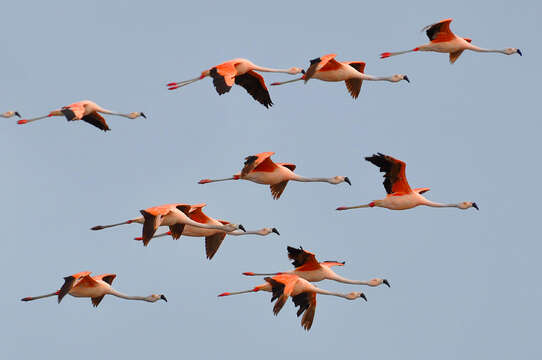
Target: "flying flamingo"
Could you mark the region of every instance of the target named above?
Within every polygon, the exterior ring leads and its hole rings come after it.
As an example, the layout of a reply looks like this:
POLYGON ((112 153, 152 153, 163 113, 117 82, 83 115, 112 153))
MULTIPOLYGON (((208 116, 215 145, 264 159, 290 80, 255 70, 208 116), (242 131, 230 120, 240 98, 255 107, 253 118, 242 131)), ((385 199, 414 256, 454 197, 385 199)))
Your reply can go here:
POLYGON ((0 117, 6 118, 10 118, 14 116, 21 118, 21 115, 16 111, 8 111, 1 114, 0 113, 0 117))
POLYGON ((242 224, 214 224, 200 223, 193 220, 188 216, 192 205, 176 203, 157 206, 145 209, 139 211, 143 216, 128 220, 120 223, 108 225, 100 225, 92 227, 91 230, 101 230, 107 228, 126 224, 137 223, 143 224, 142 235, 143 246, 147 246, 159 226, 169 226, 173 238, 178 239, 184 231, 185 225, 190 225, 194 227, 218 230, 226 232, 230 232, 238 229, 245 230, 242 224))
POLYGON ((292 264, 295 268, 295 270, 275 273, 263 273, 244 272, 243 275, 250 276, 264 276, 286 274, 294 274, 310 282, 318 282, 326 279, 348 284, 366 285, 368 286, 375 287, 384 284, 390 287, 390 285, 387 279, 375 278, 368 281, 351 280, 341 277, 332 270, 331 267, 336 266, 343 266, 346 262, 328 261, 318 262, 314 254, 305 250, 301 246, 299 249, 288 246, 287 249, 289 259, 293 260, 292 264))
MULTIPOLYGON (((235 236, 251 234, 255 234, 263 236, 273 233, 280 235, 276 228, 265 228, 255 231, 239 231, 225 232, 221 230, 197 227, 190 225, 186 225, 182 233, 183 236, 200 237, 205 237, 205 245, 206 255, 209 260, 212 259, 218 250, 226 235, 233 235, 235 236)), ((202 209, 206 204, 191 205, 188 215, 189 218, 201 224, 215 225, 217 226, 230 224, 229 222, 212 218, 203 213, 202 209)), ((158 235, 154 235, 153 238, 161 237, 171 235, 173 233, 169 231, 158 235)), ((133 240, 143 240, 143 237, 137 237, 133 240)))
POLYGON ((363 80, 374 81, 381 81, 398 82, 402 80, 409 82, 409 78, 405 75, 398 74, 387 77, 377 77, 363 73, 366 65, 365 62, 358 61, 340 62, 335 60, 336 54, 328 54, 310 61, 310 66, 306 72, 302 77, 288 81, 271 83, 272 86, 285 84, 302 80, 306 83, 309 79, 313 78, 329 82, 336 82, 345 81, 347 89, 353 98, 357 99, 360 92, 363 80))
POLYGON ((111 111, 104 109, 92 101, 87 100, 83 100, 61 108, 60 110, 53 110, 47 115, 29 119, 23 119, 16 122, 19 124, 26 124, 35 121, 50 117, 59 116, 65 116, 68 121, 82 120, 104 131, 109 131, 110 129, 105 120, 99 113, 125 117, 130 119, 134 119, 140 116, 146 118, 145 114, 141 112, 134 112, 126 114, 111 111))
POLYGON ((274 199, 279 199, 289 181, 310 182, 326 182, 332 184, 337 184, 345 182, 351 185, 349 178, 344 176, 337 176, 330 178, 308 178, 295 174, 296 165, 289 163, 274 163, 270 158, 275 152, 265 152, 246 157, 244 166, 240 173, 234 175, 230 178, 210 180, 212 179, 204 179, 199 181, 199 184, 204 184, 221 181, 242 179, 251 181, 260 184, 270 185, 271 192, 274 199))
POLYGON ((291 297, 296 307, 299 306, 297 314, 298 318, 303 312, 307 311, 302 318, 301 323, 302 327, 308 331, 312 325, 316 308, 316 294, 330 295, 344 298, 350 300, 354 300, 358 298, 362 298, 366 301, 368 300, 363 292, 353 292, 346 294, 333 292, 318 288, 306 280, 295 275, 289 274, 282 274, 271 277, 264 278, 266 283, 255 287, 249 290, 234 292, 226 292, 218 295, 219 297, 253 292, 264 291, 272 292, 272 297, 271 301, 277 300, 273 308, 274 315, 278 314, 286 302, 289 296, 291 297))
POLYGON ((521 56, 522 52, 516 48, 508 48, 500 50, 496 50, 484 49, 471 44, 472 39, 457 37, 450 29, 450 24, 453 20, 450 18, 425 27, 421 31, 425 31, 430 41, 428 44, 421 45, 411 50, 395 52, 385 52, 380 55, 381 58, 385 58, 410 52, 423 51, 431 51, 443 53, 449 53, 449 60, 451 64, 455 63, 464 50, 469 50, 478 52, 495 53, 500 53, 510 55, 517 53, 521 56))
POLYGON ((235 84, 242 86, 255 100, 259 102, 267 108, 273 104, 263 78, 263 77, 255 71, 266 72, 272 72, 287 73, 295 75, 304 71, 296 66, 289 69, 274 69, 262 67, 254 64, 250 61, 242 58, 237 58, 220 64, 202 72, 200 76, 193 79, 179 82, 173 82, 167 84, 169 90, 174 90, 202 79, 208 76, 213 77, 213 84, 218 94, 221 95, 230 91, 231 87, 235 84))
POLYGON ((393 210, 404 210, 413 208, 417 206, 422 205, 433 207, 455 207, 464 210, 473 207, 478 210, 480 210, 475 202, 462 202, 455 204, 448 204, 434 203, 422 196, 422 194, 430 190, 429 188, 419 188, 411 189, 407 181, 405 172, 406 164, 402 161, 386 155, 379 153, 365 159, 380 168, 380 171, 385 173, 385 179, 383 183, 388 195, 384 199, 371 201, 369 204, 347 207, 340 207, 336 210, 344 210, 369 207, 381 207, 393 210))
POLYGON ((58 304, 67 293, 74 297, 90 297, 94 307, 98 306, 105 295, 112 295, 121 298, 131 300, 140 300, 154 303, 159 300, 167 301, 166 297, 162 294, 154 294, 147 296, 131 296, 120 293, 111 287, 112 283, 117 274, 106 274, 91 276, 89 271, 83 271, 64 278, 65 282, 59 290, 49 294, 31 297, 25 297, 20 301, 30 301, 53 296, 58 296, 58 304))

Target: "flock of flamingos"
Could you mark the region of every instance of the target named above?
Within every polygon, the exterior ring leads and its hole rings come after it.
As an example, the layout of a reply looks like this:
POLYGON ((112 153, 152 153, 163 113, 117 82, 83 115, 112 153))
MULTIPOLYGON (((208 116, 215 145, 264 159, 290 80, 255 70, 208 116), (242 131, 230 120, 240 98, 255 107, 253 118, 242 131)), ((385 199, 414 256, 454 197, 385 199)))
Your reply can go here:
MULTIPOLYGON (((260 67, 245 59, 236 59, 225 62, 202 72, 200 76, 189 80, 167 84, 169 90, 174 90, 210 76, 219 95, 227 93, 234 84, 244 87, 253 98, 267 108, 273 103, 263 78, 258 72, 280 72, 294 75, 301 73, 301 77, 292 80, 270 84, 279 85, 302 80, 306 82, 312 78, 331 82, 344 81, 351 97, 358 98, 363 80, 397 82, 410 79, 405 75, 399 74, 387 77, 377 77, 364 73, 365 63, 360 61, 336 61, 334 53, 311 60, 307 71, 296 67, 285 70, 260 67)), ((277 315, 290 296, 298 309, 297 316, 303 315, 301 322, 302 327, 307 330, 311 328, 315 314, 317 294, 336 296, 351 300, 361 298, 368 300, 363 292, 337 293, 318 288, 311 283, 327 279, 344 283, 370 286, 391 285, 386 279, 377 278, 367 281, 360 281, 343 278, 331 269, 335 266, 342 266, 345 262, 333 261, 318 261, 314 254, 301 248, 287 247, 288 255, 295 270, 263 274, 250 272, 243 273, 248 276, 265 276, 264 283, 244 291, 221 293, 219 297, 251 292, 267 291, 272 293, 273 313, 277 315)), ((264 228, 253 231, 246 231, 243 225, 215 219, 205 214, 202 209, 206 204, 187 204, 176 203, 151 207, 140 211, 140 216, 116 224, 95 226, 91 230, 98 230, 130 223, 142 223, 142 236, 135 238, 147 246, 153 237, 170 236, 175 240, 182 236, 205 237, 206 256, 209 260, 215 255, 226 236, 237 236, 251 234, 264 236, 274 233, 280 235, 276 228, 264 228), (159 226, 168 226, 170 231, 156 235, 159 226)), ((336 210, 344 210, 369 207, 381 207, 393 210, 406 210, 422 205, 433 207, 454 207, 464 210, 478 207, 475 202, 467 201, 449 204, 437 203, 426 199, 423 195, 429 188, 411 188, 406 178, 404 162, 387 155, 377 153, 364 159, 379 168, 385 179, 383 184, 387 194, 384 198, 355 206, 341 206, 336 210)), ((280 198, 289 181, 306 182, 323 182, 336 185, 344 182, 351 185, 350 179, 344 175, 327 178, 308 178, 295 173, 296 164, 274 162, 271 158, 273 151, 247 156, 241 171, 228 178, 199 180, 200 184, 232 180, 246 180, 269 186, 274 199, 280 198)), ((59 303, 67 293, 75 297, 89 297, 96 308, 107 293, 125 299, 152 302, 168 299, 162 294, 152 294, 148 296, 131 296, 120 293, 111 287, 116 274, 91 275, 86 271, 64 277, 64 283, 59 290, 41 296, 25 297, 21 301, 29 301, 56 295, 59 303)), ((471 44, 471 39, 456 36, 449 28, 452 19, 447 19, 423 28, 431 42, 406 51, 381 53, 381 58, 417 51, 431 51, 449 54, 449 61, 453 64, 465 50, 523 55, 519 49, 509 48, 498 50, 483 49, 471 44)), ((43 116, 19 120, 17 124, 25 124, 49 117, 62 116, 69 121, 82 120, 104 131, 111 130, 101 114, 122 116, 131 119, 146 117, 142 112, 120 113, 105 109, 91 101, 85 100, 54 110, 43 116)), ((16 111, 9 111, 0 115, 7 118, 21 115, 16 111)))

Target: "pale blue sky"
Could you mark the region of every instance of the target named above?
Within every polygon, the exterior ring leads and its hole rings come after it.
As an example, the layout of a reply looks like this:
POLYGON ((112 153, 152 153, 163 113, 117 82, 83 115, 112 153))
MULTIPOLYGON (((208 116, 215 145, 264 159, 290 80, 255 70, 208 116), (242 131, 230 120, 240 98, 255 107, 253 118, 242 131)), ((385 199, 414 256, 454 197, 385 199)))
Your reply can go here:
MULTIPOLYGON (((149 119, 107 118, 112 131, 104 134, 87 124, 48 119, 20 128, 12 118, 0 121, 3 203, 0 215, 4 222, 3 271, 1 358, 196 358, 297 358, 301 356, 378 359, 538 358, 541 313, 539 209, 540 149, 540 3, 531 1, 379 2, 266 2, 56 1, 38 2, 6 2, 2 8, 1 111, 15 109, 28 118, 79 100, 90 99, 117 112, 144 111, 149 119), (243 271, 287 270, 286 245, 301 246, 315 252, 319 259, 346 260, 339 273, 352 279, 389 278, 392 288, 366 288, 368 303, 320 296, 315 321, 309 334, 302 329, 291 302, 274 318, 269 293, 217 299, 221 291, 251 288, 263 280, 240 276, 243 271), (364 83, 359 100, 351 100, 344 85, 313 81, 269 89, 275 105, 268 111, 238 86, 218 97, 209 78, 172 93, 166 90, 165 83, 192 78, 211 66, 239 56, 268 67, 307 67, 309 59, 336 52, 339 60, 367 61, 366 73, 375 75, 408 74, 412 83, 364 83), (140 209, 168 202, 207 203, 206 213, 254 228, 271 225, 279 229, 282 236, 228 238, 212 261, 205 260, 203 239, 153 240, 147 249, 131 239, 142 232, 138 224, 94 233, 90 226, 136 217, 140 209), (380 151, 406 161, 411 186, 432 188, 426 197, 439 202, 477 201, 481 211, 421 208, 400 212, 369 208, 340 214, 334 210, 338 205, 358 204, 385 196, 380 172, 361 158, 380 151), (308 176, 348 175, 354 186, 290 183, 279 201, 273 201, 267 187, 246 182, 197 185, 199 178, 228 176, 240 170, 244 155, 275 150, 274 160, 297 163, 297 173, 308 176), (56 290, 64 276, 83 270, 118 274, 114 284, 119 291, 131 294, 165 293, 170 302, 150 304, 106 297, 96 310, 87 299, 65 298, 60 306, 52 299, 22 304, 21 297, 56 290), (452 30, 487 48, 519 47, 525 56, 465 53, 452 67, 446 55, 420 53, 379 60, 379 52, 408 49, 427 41, 421 27, 452 16, 452 30)), ((347 293, 360 288, 324 281, 320 287, 347 293)), ((289 74, 264 74, 267 83, 289 79, 289 74)))

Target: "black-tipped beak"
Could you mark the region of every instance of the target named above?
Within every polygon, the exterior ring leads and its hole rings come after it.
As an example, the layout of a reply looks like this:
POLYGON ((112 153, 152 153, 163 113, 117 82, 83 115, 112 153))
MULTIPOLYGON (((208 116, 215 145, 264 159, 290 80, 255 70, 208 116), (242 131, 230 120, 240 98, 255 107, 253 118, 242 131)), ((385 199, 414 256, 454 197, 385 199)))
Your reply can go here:
POLYGON ((473 203, 472 206, 477 210, 479 210, 479 208, 477 204, 475 203, 473 203))
POLYGON ((366 301, 367 301, 367 296, 366 298, 365 294, 362 293, 360 296, 362 298, 366 301))
POLYGON ((243 225, 241 225, 241 224, 237 227, 244 232, 246 232, 246 231, 243 225))
POLYGON ((140 113, 141 117, 142 117, 146 119, 148 117, 142 112, 140 113))
POLYGON ((522 56, 522 53, 520 49, 517 49, 517 53, 521 56, 522 56))
POLYGON ((16 116, 20 118, 21 118, 21 116, 17 111, 13 114, 16 116))
POLYGON ((280 235, 279 231, 275 228, 272 228, 272 232, 275 233, 280 236, 280 235))
POLYGON ((167 299, 163 294, 159 297, 166 302, 167 302, 167 299))
POLYGON ((383 280, 383 284, 384 284, 391 288, 391 287, 387 279, 385 279, 383 280))
MULTIPOLYGON (((306 74, 305 70, 302 69, 301 72, 302 74, 306 74)), ((518 51, 519 53, 519 50, 518 51)))
POLYGON ((409 76, 404 75, 404 80, 410 83, 410 81, 408 77, 409 76))
POLYGON ((347 177, 345 177, 344 181, 350 185, 351 187, 351 182, 349 178, 347 177))

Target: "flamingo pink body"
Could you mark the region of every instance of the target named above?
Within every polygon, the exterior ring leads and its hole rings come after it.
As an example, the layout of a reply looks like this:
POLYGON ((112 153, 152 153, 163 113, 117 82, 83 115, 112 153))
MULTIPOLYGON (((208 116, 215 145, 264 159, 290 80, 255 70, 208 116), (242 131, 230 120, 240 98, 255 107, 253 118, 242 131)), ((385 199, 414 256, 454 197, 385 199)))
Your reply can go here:
POLYGON ((477 52, 485 52, 500 53, 508 55, 516 54, 522 55, 521 50, 516 48, 496 49, 484 49, 471 44, 471 39, 456 36, 450 29, 451 17, 431 25, 426 26, 423 30, 425 30, 430 42, 427 44, 420 45, 411 50, 395 52, 385 52, 380 55, 381 58, 385 58, 410 52, 425 51, 429 51, 443 53, 449 53, 449 60, 452 65, 466 49, 477 52))
POLYGON ((345 210, 358 208, 375 207, 381 207, 393 210, 404 210, 413 208, 422 205, 433 207, 455 207, 464 210, 473 207, 478 210, 477 204, 473 202, 466 202, 447 204, 436 203, 429 200, 421 195, 431 189, 427 188, 418 188, 412 189, 407 182, 405 171, 406 167, 405 163, 390 156, 379 153, 365 159, 380 168, 380 171, 385 173, 385 177, 384 186, 387 192, 387 196, 383 199, 373 201, 368 204, 347 207, 343 206, 336 209, 339 210, 345 210))
POLYGON ((91 272, 87 271, 83 271, 63 278, 65 281, 60 290, 49 294, 39 296, 22 298, 21 301, 30 301, 52 296, 58 296, 58 303, 60 303, 64 296, 68 294, 74 297, 86 297, 91 298, 93 306, 97 307, 105 295, 111 295, 130 300, 140 300, 150 302, 155 302, 161 299, 167 301, 164 295, 153 294, 145 297, 141 296, 131 296, 120 293, 112 288, 112 283, 116 276, 115 274, 106 274, 90 276, 91 272))
POLYGON ((255 100, 259 102, 267 108, 274 104, 271 99, 263 77, 255 71, 266 72, 276 72, 294 74, 302 73, 302 69, 294 67, 287 69, 272 69, 259 66, 246 59, 241 58, 237 58, 225 62, 202 72, 200 76, 196 78, 179 82, 172 82, 167 84, 169 90, 174 90, 209 76, 213 78, 213 84, 216 90, 219 95, 229 92, 233 85, 237 84, 243 87, 255 100))
POLYGON ((330 178, 306 178, 294 173, 296 165, 289 163, 275 163, 270 158, 275 152, 266 152, 246 157, 243 169, 238 173, 229 178, 212 180, 210 179, 199 180, 199 184, 204 184, 221 181, 232 180, 237 180, 241 179, 251 181, 259 184, 270 185, 271 192, 274 199, 279 199, 289 181, 312 182, 326 182, 332 184, 338 184, 344 182, 351 184, 348 177, 341 176, 337 176, 330 178))
POLYGON ((353 292, 346 294, 333 292, 318 288, 306 280, 296 275, 290 274, 279 274, 272 277, 265 277, 266 283, 255 287, 250 290, 235 292, 227 292, 217 295, 220 297, 252 292, 265 291, 273 293, 271 301, 277 300, 273 308, 274 315, 278 314, 290 296, 296 306, 300 306, 297 315, 298 317, 305 312, 301 322, 302 327, 306 330, 310 330, 314 318, 316 307, 316 294, 330 295, 344 298, 349 300, 353 300, 360 298, 367 300, 366 296, 361 292, 353 292))

